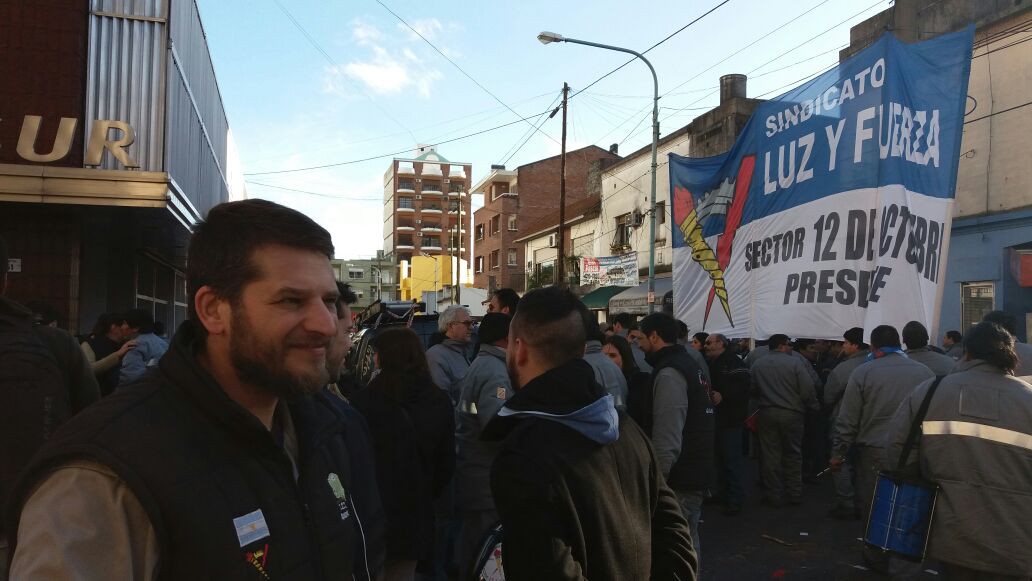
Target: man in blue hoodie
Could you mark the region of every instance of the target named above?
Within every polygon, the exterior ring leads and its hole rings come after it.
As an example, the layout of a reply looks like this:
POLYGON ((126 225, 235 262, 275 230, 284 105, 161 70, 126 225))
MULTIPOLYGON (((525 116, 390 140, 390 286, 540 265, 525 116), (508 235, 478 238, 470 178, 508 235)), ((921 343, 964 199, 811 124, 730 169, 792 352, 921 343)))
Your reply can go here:
POLYGON ((612 398, 595 380, 591 366, 582 359, 585 337, 577 300, 569 291, 550 286, 527 293, 522 299, 510 327, 506 364, 516 392, 485 427, 482 439, 502 441, 491 471, 491 489, 504 530, 503 559, 507 581, 578 579, 589 578, 596 581, 637 579, 696 580, 697 562, 688 527, 643 431, 622 412, 617 411, 612 398))

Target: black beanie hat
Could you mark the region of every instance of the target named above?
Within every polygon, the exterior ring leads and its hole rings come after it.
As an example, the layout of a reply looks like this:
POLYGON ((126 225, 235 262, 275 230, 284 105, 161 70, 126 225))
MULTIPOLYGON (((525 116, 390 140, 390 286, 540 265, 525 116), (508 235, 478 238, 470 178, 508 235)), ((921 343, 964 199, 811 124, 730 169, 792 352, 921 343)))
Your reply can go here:
POLYGON ((493 312, 485 315, 480 322, 478 329, 478 338, 481 344, 491 344, 507 337, 509 332, 510 320, 510 316, 503 313, 493 312))

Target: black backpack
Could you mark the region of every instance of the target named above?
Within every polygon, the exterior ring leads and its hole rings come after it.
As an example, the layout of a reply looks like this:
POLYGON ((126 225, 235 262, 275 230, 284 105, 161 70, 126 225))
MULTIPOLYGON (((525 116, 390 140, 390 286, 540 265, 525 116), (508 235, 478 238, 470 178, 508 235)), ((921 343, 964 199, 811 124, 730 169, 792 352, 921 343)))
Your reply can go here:
POLYGON ((0 441, 0 522, 5 522, 4 512, 10 493, 19 474, 27 465, 37 450, 53 435, 57 428, 71 417, 71 405, 65 373, 61 369, 56 356, 38 336, 29 323, 0 318, 0 441))

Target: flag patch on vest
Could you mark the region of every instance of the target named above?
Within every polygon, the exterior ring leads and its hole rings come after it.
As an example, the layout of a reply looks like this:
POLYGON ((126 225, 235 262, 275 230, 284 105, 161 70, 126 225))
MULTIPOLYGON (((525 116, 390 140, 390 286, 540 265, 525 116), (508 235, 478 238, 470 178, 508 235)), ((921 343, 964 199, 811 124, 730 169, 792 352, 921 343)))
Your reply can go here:
POLYGON ((507 399, 507 393, 505 388, 503 387, 497 387, 496 390, 496 399, 503 400, 507 399))
POLYGON ((241 548, 254 542, 270 536, 269 529, 261 509, 233 519, 233 523, 235 527, 239 542, 241 548))
POLYGON ((338 501, 338 506, 340 513, 340 517, 342 521, 348 519, 350 516, 350 510, 347 503, 347 495, 338 475, 332 472, 327 476, 327 481, 335 497, 338 501))

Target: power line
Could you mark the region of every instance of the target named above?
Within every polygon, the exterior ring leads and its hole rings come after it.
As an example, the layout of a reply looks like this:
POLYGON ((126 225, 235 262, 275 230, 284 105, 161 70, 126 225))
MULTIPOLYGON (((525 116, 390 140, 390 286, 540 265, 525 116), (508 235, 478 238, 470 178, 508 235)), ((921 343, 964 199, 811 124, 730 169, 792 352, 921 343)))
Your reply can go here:
MULTIPOLYGON (((272 0, 315 49, 334 67, 338 66, 336 62, 327 52, 287 9, 281 4, 279 0, 272 0)), ((372 102, 385 116, 407 132, 415 142, 416 137, 408 127, 403 124, 394 117, 374 99, 367 93, 355 84, 345 77, 347 81, 360 90, 364 96, 372 102)))
MULTIPOLYGON (((723 1, 688 23, 642 52, 640 54, 646 54, 696 23, 723 6, 731 0, 723 0, 723 1)), ((574 93, 569 97, 570 99, 590 88, 602 80, 613 74, 637 59, 637 57, 633 57, 619 66, 605 74, 583 88, 574 93)))
POLYGON ((344 201, 359 201, 364 202, 371 201, 384 202, 383 198, 353 198, 341 195, 336 195, 286 187, 249 180, 245 180, 248 184, 266 187, 281 190, 317 196, 344 201))
MULTIPOLYGON (((244 173, 245 176, 251 176, 281 174, 316 170, 355 164, 378 159, 381 159, 403 154, 411 151, 411 147, 397 151, 358 159, 306 167, 273 171, 244 173)), ((527 117, 522 117, 517 120, 447 140, 439 141, 431 145, 437 146, 469 138, 521 123, 529 119, 537 116, 537 114, 527 117)))
MULTIPOLYGON (((525 134, 526 138, 518 146, 514 145, 515 149, 510 148, 510 150, 506 152, 509 155, 499 164, 504 166, 513 157, 526 145, 533 136, 536 131, 529 131, 525 134)), ((548 114, 550 109, 553 115, 555 110, 553 108, 556 102, 561 98, 561 92, 549 106, 549 110, 543 111, 535 128, 536 129, 540 128, 552 116, 548 114)))
MULTIPOLYGON (((526 121, 519 114, 488 89, 443 52, 433 43, 389 7, 381 0, 374 0, 392 15, 431 47, 435 51, 452 65, 482 90, 515 115, 522 121, 526 121)), ((542 131, 538 127, 537 132, 541 133, 556 143, 560 143, 555 138, 542 131)), ((528 124, 534 125, 528 121, 528 124)))

